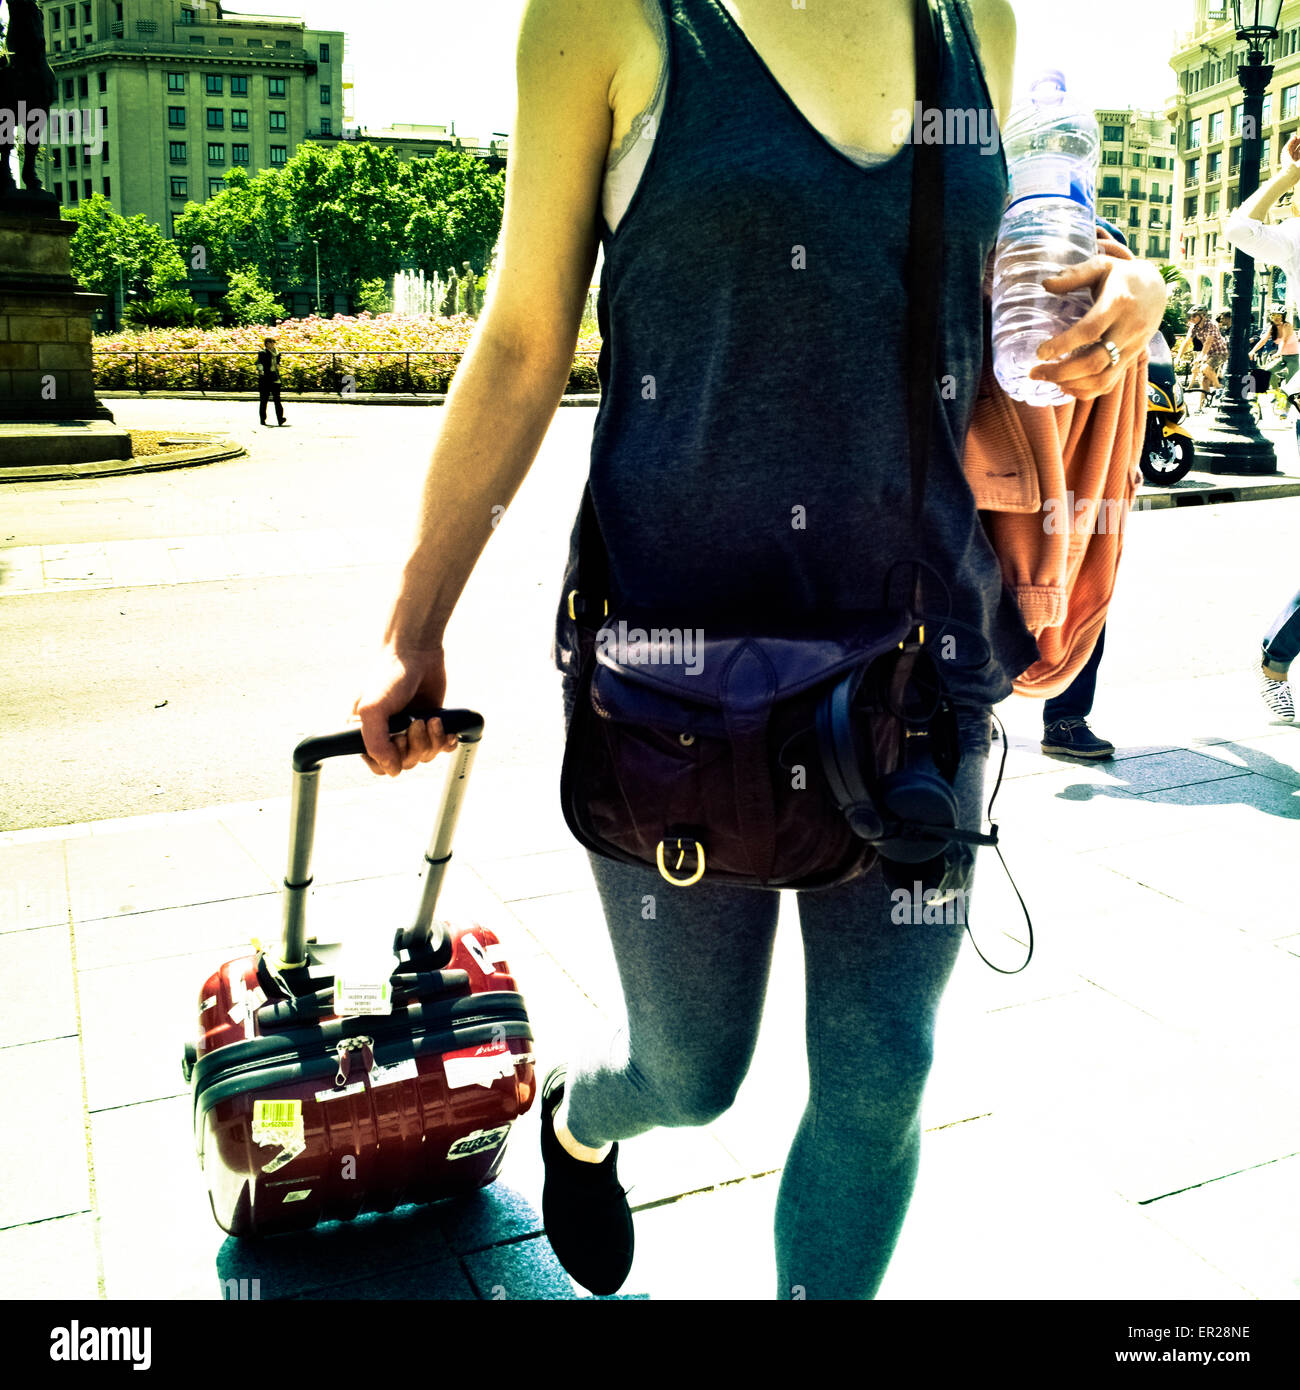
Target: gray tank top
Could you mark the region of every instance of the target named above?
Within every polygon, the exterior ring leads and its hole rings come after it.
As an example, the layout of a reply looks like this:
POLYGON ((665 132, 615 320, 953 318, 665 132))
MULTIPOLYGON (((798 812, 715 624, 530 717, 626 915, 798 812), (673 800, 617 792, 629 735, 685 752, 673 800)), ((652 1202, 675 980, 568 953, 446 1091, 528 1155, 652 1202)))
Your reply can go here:
MULTIPOLYGON (((646 610, 696 611, 701 619, 761 624, 880 607, 890 567, 910 557, 904 305, 912 146, 865 169, 821 135, 799 111, 718 0, 660 0, 669 42, 662 106, 635 190, 615 227, 602 226, 603 263, 599 299, 601 401, 594 428, 589 481, 617 598, 646 610)), ((1008 181, 1001 150, 957 143, 944 146, 946 219, 942 325, 925 521, 927 557, 943 577, 952 620, 940 652, 954 697, 972 704, 996 704, 1038 654, 983 530, 960 461, 983 366, 984 267, 1005 205, 1008 181)), ((945 48, 941 108, 992 112, 967 20, 955 0, 940 0, 945 48)), ((572 637, 562 596, 555 651, 557 665, 571 670, 572 637)), ((575 520, 563 596, 575 583, 578 526, 575 520)))

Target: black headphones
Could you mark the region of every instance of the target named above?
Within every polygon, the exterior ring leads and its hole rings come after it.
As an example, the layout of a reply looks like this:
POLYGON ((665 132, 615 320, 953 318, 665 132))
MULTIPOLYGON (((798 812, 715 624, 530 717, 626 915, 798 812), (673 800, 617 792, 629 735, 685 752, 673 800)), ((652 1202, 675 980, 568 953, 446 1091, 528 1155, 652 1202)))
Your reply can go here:
POLYGON ((853 718, 853 706, 865 672, 859 669, 840 680, 817 709, 816 726, 820 756, 830 790, 853 831, 876 849, 882 859, 896 864, 925 865, 943 855, 954 841, 983 845, 996 845, 996 836, 958 829, 959 811, 955 793, 936 763, 932 741, 935 736, 933 718, 904 719, 904 737, 899 768, 870 786, 863 771, 876 763, 874 751, 860 746, 869 723, 853 718))

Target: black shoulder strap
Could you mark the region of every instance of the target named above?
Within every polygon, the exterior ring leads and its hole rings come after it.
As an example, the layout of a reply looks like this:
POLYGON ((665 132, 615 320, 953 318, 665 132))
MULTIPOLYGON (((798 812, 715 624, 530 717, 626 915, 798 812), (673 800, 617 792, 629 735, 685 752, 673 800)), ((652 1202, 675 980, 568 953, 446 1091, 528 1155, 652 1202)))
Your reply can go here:
MULTIPOLYGON (((941 144, 924 141, 924 113, 942 108, 940 83, 944 48, 940 0, 914 0, 914 39, 917 99, 922 115, 912 134, 912 177, 907 278, 908 305, 903 320, 908 326, 907 360, 913 544, 916 560, 924 559, 922 521, 927 480, 932 417, 937 378, 940 307, 943 277, 944 191, 941 144)), ((611 598, 607 553, 601 536, 588 483, 584 489, 579 527, 578 585, 571 599, 571 613, 585 625, 598 626, 611 598)))

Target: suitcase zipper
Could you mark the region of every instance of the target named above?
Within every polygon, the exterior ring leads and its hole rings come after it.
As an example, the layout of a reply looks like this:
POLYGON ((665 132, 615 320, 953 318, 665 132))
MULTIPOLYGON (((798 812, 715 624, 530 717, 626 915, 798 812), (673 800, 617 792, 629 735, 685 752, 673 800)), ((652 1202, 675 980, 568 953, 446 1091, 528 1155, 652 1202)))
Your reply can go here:
MULTIPOLYGON (((374 1038, 356 1036, 331 1046, 327 1044, 322 1048, 302 1047, 221 1068, 206 1079, 203 1092, 245 1073, 253 1073, 283 1065, 306 1062, 312 1056, 336 1057, 338 1064, 338 1074, 346 1076, 350 1066, 349 1053, 356 1049, 348 1044, 366 1044, 366 1070, 368 1075, 374 1056, 374 1038)), ((512 1022, 529 1023, 524 1007, 520 1005, 517 1010, 511 1010, 512 1017, 500 1008, 490 1014, 477 1015, 455 1020, 453 1028, 424 1031, 410 1035, 413 1044, 425 1040, 445 1040, 452 1046, 457 1045, 456 1033, 478 1026, 512 1022)), ((194 1098, 196 1109, 200 1108, 202 1092, 197 1092, 194 1098)))
POLYGON ((335 1050, 338 1066, 336 1077, 336 1085, 341 1087, 347 1084, 350 1069, 351 1053, 355 1051, 361 1051, 364 1070, 367 1075, 371 1072, 374 1060, 373 1051, 373 1038, 366 1036, 359 1036, 340 1040, 335 1050))

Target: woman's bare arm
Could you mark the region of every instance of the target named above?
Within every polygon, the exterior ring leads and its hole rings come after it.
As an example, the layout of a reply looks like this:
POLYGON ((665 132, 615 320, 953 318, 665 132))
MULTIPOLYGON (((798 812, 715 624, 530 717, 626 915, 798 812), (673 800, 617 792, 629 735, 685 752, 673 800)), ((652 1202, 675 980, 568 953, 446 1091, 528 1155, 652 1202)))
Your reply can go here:
POLYGON ((444 741, 419 720, 396 746, 387 734, 387 718, 420 695, 440 704, 446 687, 441 648, 445 627, 503 508, 510 504, 536 456, 568 379, 598 243, 597 214, 604 164, 611 136, 610 85, 619 61, 617 7, 600 0, 527 0, 517 44, 518 108, 507 168, 505 209, 497 272, 482 318, 450 390, 420 502, 415 531, 384 636, 385 662, 356 705, 372 771, 394 774, 432 756, 444 741))

